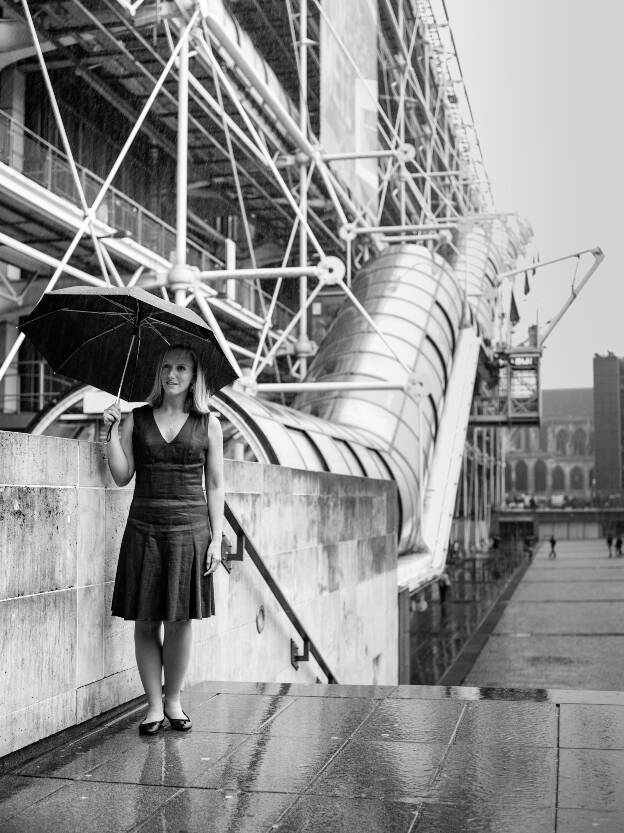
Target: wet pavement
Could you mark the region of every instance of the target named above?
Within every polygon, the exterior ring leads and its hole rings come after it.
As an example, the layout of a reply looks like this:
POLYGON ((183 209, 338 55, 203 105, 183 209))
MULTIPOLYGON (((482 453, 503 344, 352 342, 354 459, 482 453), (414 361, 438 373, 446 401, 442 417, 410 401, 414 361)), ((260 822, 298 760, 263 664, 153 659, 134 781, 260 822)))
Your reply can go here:
MULTIPOLYGON (((446 683, 461 684, 462 677, 460 669, 449 675, 451 667, 459 661, 463 665, 465 649, 471 638, 478 631, 487 615, 518 572, 522 572, 527 563, 526 558, 511 560, 508 569, 501 568, 499 557, 496 569, 471 570, 470 565, 449 570, 451 584, 444 601, 440 601, 439 594, 430 588, 423 594, 427 604, 427 610, 421 610, 413 603, 410 619, 410 683, 416 685, 446 683)), ((472 666, 471 662, 464 670, 464 676, 472 666)))
POLYGON ((624 639, 619 615, 624 607, 624 559, 608 561, 597 543, 561 543, 556 564, 539 554, 516 585, 510 584, 474 633, 487 625, 483 651, 468 674, 468 681, 487 680, 491 685, 336 686, 263 683, 205 683, 185 692, 184 703, 195 724, 188 735, 167 728, 154 738, 139 737, 137 729, 145 708, 123 716, 15 767, 0 779, 0 832, 5 833, 254 833, 277 831, 284 833, 484 833, 620 833, 624 828, 624 639))
POLYGON ((481 649, 471 669, 464 678, 464 684, 482 686, 533 686, 624 691, 624 558, 608 558, 605 542, 601 540, 586 541, 562 541, 557 544, 558 558, 548 559, 548 546, 541 547, 481 649))
POLYGON ((25 763, 0 779, 0 829, 5 833, 109 833, 260 833, 332 833, 338 831, 365 833, 581 833, 592 830, 614 833, 624 830, 624 693, 533 689, 480 689, 472 687, 406 686, 394 687, 212 683, 193 687, 184 698, 195 725, 188 735, 167 728, 154 738, 140 737, 136 730, 144 709, 119 719, 53 751, 25 763))

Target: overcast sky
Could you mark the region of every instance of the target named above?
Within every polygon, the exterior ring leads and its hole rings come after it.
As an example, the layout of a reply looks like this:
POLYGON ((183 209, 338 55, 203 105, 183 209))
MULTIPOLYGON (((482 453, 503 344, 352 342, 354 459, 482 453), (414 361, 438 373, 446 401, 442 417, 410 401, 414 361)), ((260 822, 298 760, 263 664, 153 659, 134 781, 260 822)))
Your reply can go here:
MULTIPOLYGON (((624 122, 621 86, 624 79, 624 2, 615 0, 445 0, 496 202, 499 211, 516 211, 530 221, 535 234, 533 246, 544 260, 598 245, 603 248, 607 258, 547 341, 542 368, 542 387, 591 387, 593 354, 611 351, 624 357, 624 276, 623 272, 624 220, 622 197, 624 190, 624 122)), ((516 293, 523 318, 518 328, 519 332, 534 321, 538 305, 540 325, 550 319, 568 296, 573 268, 540 270, 532 281, 530 294, 524 299, 520 281, 516 293)))

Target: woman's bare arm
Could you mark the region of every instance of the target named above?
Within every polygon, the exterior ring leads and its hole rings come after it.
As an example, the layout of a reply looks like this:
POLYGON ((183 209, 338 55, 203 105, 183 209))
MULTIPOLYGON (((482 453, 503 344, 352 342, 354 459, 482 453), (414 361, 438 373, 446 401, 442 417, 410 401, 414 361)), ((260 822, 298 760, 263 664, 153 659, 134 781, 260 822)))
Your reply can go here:
POLYGON ((120 430, 114 424, 111 434, 111 438, 107 446, 108 463, 113 479, 118 486, 125 486, 133 477, 135 470, 132 442, 133 422, 133 414, 129 413, 124 421, 120 430))
POLYGON ((224 505, 223 439, 222 430, 219 420, 212 414, 209 419, 208 432, 208 452, 205 473, 208 510, 213 540, 217 540, 220 545, 223 529, 224 505))

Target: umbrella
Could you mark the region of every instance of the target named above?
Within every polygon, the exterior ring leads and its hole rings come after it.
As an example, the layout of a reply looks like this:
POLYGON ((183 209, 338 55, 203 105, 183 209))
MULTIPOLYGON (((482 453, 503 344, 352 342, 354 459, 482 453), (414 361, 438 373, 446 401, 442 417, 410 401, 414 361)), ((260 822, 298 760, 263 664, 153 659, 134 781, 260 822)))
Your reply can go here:
POLYGON ((238 377, 209 326, 198 315, 183 307, 164 300, 137 287, 121 288, 108 286, 103 288, 93 287, 73 287, 45 293, 31 313, 18 327, 47 360, 54 371, 92 385, 127 401, 144 401, 150 392, 162 353, 169 345, 183 343, 195 350, 208 386, 213 393, 238 377))

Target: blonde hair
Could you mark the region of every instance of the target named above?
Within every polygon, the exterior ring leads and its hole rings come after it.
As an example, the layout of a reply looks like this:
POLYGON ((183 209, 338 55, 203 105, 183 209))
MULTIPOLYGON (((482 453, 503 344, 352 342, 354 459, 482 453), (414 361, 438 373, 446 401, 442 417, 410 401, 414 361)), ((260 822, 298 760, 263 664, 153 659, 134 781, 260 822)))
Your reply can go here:
POLYGON ((204 374, 200 366, 196 352, 187 344, 182 343, 169 346, 163 353, 158 363, 153 386, 146 400, 154 409, 160 407, 163 401, 164 393, 161 377, 163 364, 167 355, 174 350, 184 352, 192 359, 193 367, 193 380, 188 391, 184 406, 185 411, 197 416, 210 413, 210 390, 207 385, 204 374))

